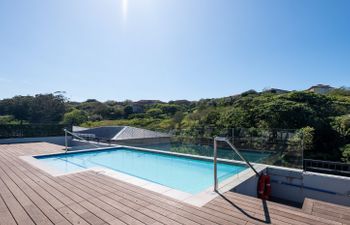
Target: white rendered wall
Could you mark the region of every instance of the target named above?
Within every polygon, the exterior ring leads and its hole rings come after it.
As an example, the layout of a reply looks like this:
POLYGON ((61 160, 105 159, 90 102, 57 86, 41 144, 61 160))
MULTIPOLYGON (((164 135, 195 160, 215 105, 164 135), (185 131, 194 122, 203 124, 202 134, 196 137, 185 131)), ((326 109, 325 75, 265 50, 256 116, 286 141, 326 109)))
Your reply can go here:
MULTIPOLYGON (((302 170, 279 167, 269 166, 266 171, 271 178, 271 187, 272 189, 271 196, 276 198, 298 203, 303 203, 305 198, 309 198, 332 203, 350 206, 350 178, 346 177, 309 172, 303 172, 302 170)), ((257 196, 257 185, 258 179, 255 177, 252 178, 236 187, 232 191, 251 196, 257 196)))

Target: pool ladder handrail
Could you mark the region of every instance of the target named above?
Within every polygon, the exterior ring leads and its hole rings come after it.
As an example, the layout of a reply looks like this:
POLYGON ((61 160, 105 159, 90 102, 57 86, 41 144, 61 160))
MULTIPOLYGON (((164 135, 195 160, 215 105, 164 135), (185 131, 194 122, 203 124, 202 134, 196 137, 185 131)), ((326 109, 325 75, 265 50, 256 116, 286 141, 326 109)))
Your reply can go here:
POLYGON ((247 159, 244 158, 236 147, 225 137, 215 137, 214 140, 214 191, 216 192, 218 191, 218 187, 217 170, 217 142, 219 142, 219 141, 227 143, 235 152, 254 172, 259 178, 260 175, 247 159))
POLYGON ((85 139, 77 135, 72 132, 71 132, 66 129, 64 129, 65 135, 65 153, 67 153, 68 149, 68 136, 67 134, 73 135, 72 136, 84 141, 85 141, 90 144, 94 146, 95 147, 100 148, 100 146, 92 143, 85 139))

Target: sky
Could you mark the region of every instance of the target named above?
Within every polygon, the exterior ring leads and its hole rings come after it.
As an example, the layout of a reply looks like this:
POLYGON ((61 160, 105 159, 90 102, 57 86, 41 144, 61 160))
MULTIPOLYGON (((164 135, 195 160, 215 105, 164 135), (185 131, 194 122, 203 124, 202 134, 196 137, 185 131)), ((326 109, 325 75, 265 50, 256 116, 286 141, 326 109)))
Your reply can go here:
POLYGON ((65 91, 67 97, 74 101, 82 101, 87 99, 110 100, 124 100, 157 99, 165 101, 180 99, 197 100, 203 98, 212 98, 234 95, 250 89, 279 88, 291 90, 302 90, 319 83, 328 84, 337 87, 350 85, 350 0, 167 0, 0 0, 0 99, 20 95, 29 95, 59 91, 65 91))

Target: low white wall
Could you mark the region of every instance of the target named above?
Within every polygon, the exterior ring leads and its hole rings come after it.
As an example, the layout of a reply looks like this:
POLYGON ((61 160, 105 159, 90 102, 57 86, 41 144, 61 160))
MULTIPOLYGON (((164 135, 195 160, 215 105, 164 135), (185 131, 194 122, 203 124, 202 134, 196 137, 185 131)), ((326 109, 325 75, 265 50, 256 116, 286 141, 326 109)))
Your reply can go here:
POLYGON ((257 197, 257 186, 258 178, 254 176, 255 177, 252 177, 243 183, 234 188, 232 191, 246 195, 250 196, 257 197))
MULTIPOLYGON (((259 177, 257 176, 253 176, 249 178, 249 179, 238 185, 233 189, 231 191, 239 193, 250 196, 257 197, 257 189, 259 177)), ((261 171, 264 172, 265 170, 261 171)))
MULTIPOLYGON (((50 143, 64 146, 65 144, 65 137, 63 136, 55 136, 53 137, 42 137, 24 138, 16 138, 0 139, 0 144, 11 144, 20 143, 39 142, 46 142, 50 143)), ((68 143, 69 147, 71 145, 72 137, 68 136, 68 143)))
MULTIPOLYGON (((350 178, 346 177, 309 172, 305 172, 301 170, 288 168, 269 166, 266 170, 267 174, 271 176, 271 190, 272 188, 271 196, 277 199, 284 200, 301 204, 303 203, 305 198, 309 198, 341 205, 350 206, 350 178)), ((235 192, 251 196, 257 197, 257 186, 258 178, 254 176, 231 190, 235 192)))
POLYGON ((276 167, 268 167, 267 172, 271 177, 271 185, 272 191, 271 196, 282 199, 295 202, 303 203, 305 197, 314 199, 342 205, 350 206, 350 178, 346 177, 331 175, 309 172, 303 172, 302 170, 276 167))

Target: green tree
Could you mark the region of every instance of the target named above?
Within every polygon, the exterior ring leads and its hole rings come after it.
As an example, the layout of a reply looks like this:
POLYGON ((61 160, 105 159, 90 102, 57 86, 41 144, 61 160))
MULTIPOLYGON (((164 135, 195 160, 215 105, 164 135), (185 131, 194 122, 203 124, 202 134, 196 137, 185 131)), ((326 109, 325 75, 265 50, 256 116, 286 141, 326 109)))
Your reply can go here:
POLYGON ((327 94, 327 95, 336 96, 350 96, 350 88, 348 87, 340 87, 342 88, 338 88, 334 89, 328 93, 327 94))
POLYGON ((30 119, 30 112, 34 97, 30 96, 16 96, 10 99, 5 99, 0 102, 0 115, 11 115, 16 119, 21 121, 22 122, 30 119))
POLYGON ((298 103, 283 99, 277 98, 272 100, 274 101, 264 103, 260 105, 257 105, 256 113, 256 119, 261 120, 259 121, 264 121, 268 128, 278 128, 295 129, 300 128, 306 125, 311 125, 312 123, 311 119, 313 113, 311 108, 304 103, 298 103))
POLYGON ((345 138, 349 136, 350 136, 350 114, 347 115, 346 115, 335 117, 335 118, 332 124, 334 129, 339 133, 341 137, 345 138))
POLYGON ((183 112, 179 111, 180 112, 176 112, 173 118, 174 123, 177 124, 181 124, 181 123, 185 116, 183 112))
POLYGON ((156 107, 161 109, 163 112, 165 114, 173 116, 176 112, 180 110, 181 107, 177 105, 173 104, 157 104, 156 107))
POLYGON ((341 149, 342 157, 342 161, 348 163, 350 163, 350 144, 348 144, 344 146, 341 149))
POLYGON ((301 129, 301 130, 303 137, 303 141, 306 148, 306 150, 308 150, 313 147, 312 146, 314 141, 315 129, 311 127, 305 127, 301 129))
POLYGON ((227 128, 244 127, 251 127, 252 124, 250 120, 250 116, 248 112, 244 110, 240 107, 231 107, 223 112, 222 113, 219 122, 219 124, 223 127, 227 128))
POLYGON ((154 118, 160 118, 163 113, 163 111, 161 109, 157 108, 152 108, 148 110, 147 110, 146 114, 151 117, 154 118))
POLYGON ((76 109, 75 109, 70 112, 65 113, 64 116, 63 122, 64 124, 79 125, 87 121, 88 119, 88 118, 87 114, 83 111, 76 109))
POLYGON ((122 119, 124 115, 124 112, 122 108, 117 106, 112 107, 114 108, 110 108, 109 116, 108 114, 109 119, 122 119))
POLYGON ((3 115, 5 116, 0 116, 0 124, 18 124, 19 122, 19 121, 15 119, 12 115, 3 115))
POLYGON ((57 122, 61 121, 62 117, 65 112, 65 99, 62 95, 46 94, 40 94, 35 96, 16 96, 10 99, 5 99, 0 102, 0 114, 5 115, 12 115, 16 119, 22 121, 20 122, 27 121, 33 123, 46 123, 57 122))
POLYGON ((60 122, 62 119, 65 112, 65 99, 62 95, 44 94, 39 94, 34 97, 30 105, 29 120, 30 122, 35 123, 51 123, 60 122))
POLYGON ((124 107, 124 117, 127 118, 133 113, 133 107, 129 105, 128 105, 124 107))

